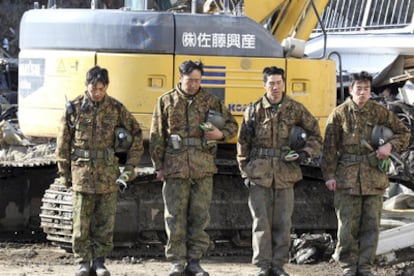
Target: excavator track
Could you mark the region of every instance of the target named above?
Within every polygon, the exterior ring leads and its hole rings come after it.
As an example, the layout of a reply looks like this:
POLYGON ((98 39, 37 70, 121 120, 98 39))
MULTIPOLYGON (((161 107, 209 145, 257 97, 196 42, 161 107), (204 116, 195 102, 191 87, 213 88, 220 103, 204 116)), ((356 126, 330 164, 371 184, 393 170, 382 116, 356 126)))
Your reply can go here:
POLYGON ((53 243, 62 244, 62 245, 71 243, 72 231, 72 193, 62 185, 54 183, 46 190, 42 199, 42 205, 40 210, 41 226, 47 235, 47 239, 53 243))
MULTIPOLYGON (((162 191, 162 183, 156 180, 152 167, 140 171, 137 178, 127 188, 123 193, 119 192, 114 239, 115 247, 130 251, 130 256, 154 257, 163 256, 165 243, 167 239, 164 229, 162 191)), ((213 200, 210 209, 211 221, 207 231, 211 238, 211 246, 208 254, 212 256, 238 256, 251 254, 251 218, 247 203, 248 191, 241 182, 240 176, 233 171, 227 162, 219 162, 220 173, 214 176, 213 200)), ((321 195, 319 186, 321 185, 320 180, 308 178, 295 187, 297 196, 296 204, 297 210, 294 215, 294 229, 300 231, 330 231, 337 227, 332 205, 332 194, 321 195), (319 212, 314 214, 303 212, 304 209, 313 210, 321 210, 325 215, 321 218, 319 212)), ((71 191, 55 182, 45 191, 40 212, 41 226, 49 241, 65 249, 70 250, 71 246, 72 220, 72 202, 71 191)))

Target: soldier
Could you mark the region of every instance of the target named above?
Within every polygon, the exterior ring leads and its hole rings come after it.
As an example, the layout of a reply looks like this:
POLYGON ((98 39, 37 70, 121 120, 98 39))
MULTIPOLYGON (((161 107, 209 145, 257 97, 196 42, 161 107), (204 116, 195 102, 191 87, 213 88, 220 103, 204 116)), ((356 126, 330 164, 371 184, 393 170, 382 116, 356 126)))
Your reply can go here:
POLYGON ((206 252, 209 246, 209 237, 205 230, 210 221, 209 208, 212 196, 213 182, 213 176, 217 171, 214 160, 217 147, 216 141, 223 141, 236 135, 238 124, 220 99, 207 92, 200 86, 203 73, 203 63, 189 60, 183 62, 179 67, 179 83, 175 88, 159 97, 155 106, 150 133, 150 153, 159 180, 164 181, 162 191, 165 210, 164 215, 166 231, 168 238, 165 252, 167 259, 172 262, 172 267, 169 275, 182 275, 186 271, 189 275, 205 276, 209 274, 200 267, 199 260, 206 252))
POLYGON ((319 155, 322 141, 318 122, 305 107, 285 94, 285 85, 284 70, 273 66, 264 68, 263 73, 263 82, 266 94, 246 109, 238 136, 237 153, 237 158, 244 183, 249 188, 249 195, 248 202, 253 221, 252 230, 252 240, 253 252, 252 263, 258 267, 256 276, 279 275, 290 275, 282 268, 288 260, 288 252, 290 244, 291 220, 294 203, 294 184, 302 179, 301 169, 298 162, 319 155), (306 140, 300 141, 305 135, 309 136, 306 140))
POLYGON ((118 185, 117 187, 116 180, 119 175, 118 159, 115 155, 115 144, 129 144, 115 139, 116 129, 120 127, 126 129, 130 134, 130 145, 127 151, 125 168, 122 174, 122 179, 129 181, 135 177, 134 169, 143 153, 143 148, 141 128, 135 119, 121 103, 107 94, 107 90, 109 82, 108 73, 106 69, 95 66, 86 73, 86 92, 67 104, 65 115, 62 117, 58 134, 56 154, 58 159, 58 166, 60 178, 60 183, 72 189, 73 211, 73 225, 72 248, 76 262, 81 264, 76 276, 89 275, 92 260, 92 268, 98 276, 111 275, 104 265, 104 259, 111 251, 113 247, 113 233, 115 220, 118 185))
POLYGON ((335 108, 328 118, 325 134, 322 164, 322 169, 327 188, 331 191, 335 191, 334 202, 338 221, 337 244, 334 259, 338 261, 343 269, 343 275, 357 275, 366 276, 373 275, 370 270, 374 262, 378 240, 383 194, 388 185, 388 179, 386 173, 387 169, 377 164, 386 164, 392 150, 400 151, 408 145, 410 132, 394 114, 383 106, 370 99, 372 78, 367 72, 362 71, 358 74, 351 74, 350 97, 342 104, 335 108), (369 150, 366 141, 371 141, 373 129, 379 125, 387 127, 395 133, 388 141, 379 147, 376 151, 369 150))

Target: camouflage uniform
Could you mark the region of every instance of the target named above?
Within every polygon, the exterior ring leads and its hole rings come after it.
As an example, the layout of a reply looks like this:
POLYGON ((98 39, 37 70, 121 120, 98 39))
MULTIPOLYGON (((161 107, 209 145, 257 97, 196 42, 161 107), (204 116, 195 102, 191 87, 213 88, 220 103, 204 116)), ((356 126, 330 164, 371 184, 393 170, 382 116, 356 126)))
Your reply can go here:
POLYGON ((252 263, 260 267, 282 267, 288 260, 288 253, 290 241, 291 217, 293 211, 294 199, 293 187, 295 183, 302 179, 301 168, 297 162, 286 162, 282 158, 289 150, 289 131, 294 126, 300 126, 309 134, 304 150, 312 157, 319 155, 322 140, 317 120, 312 115, 303 105, 284 95, 276 111, 265 95, 246 109, 239 134, 237 148, 237 157, 242 176, 250 179, 249 198, 249 205, 253 221, 252 233, 253 253, 252 263), (254 116, 251 115, 251 108, 254 108, 254 116))
POLYGON ((93 103, 86 94, 78 97, 71 102, 75 111, 73 115, 66 114, 62 117, 57 138, 57 147, 56 152, 58 159, 59 174, 67 181, 68 185, 72 184, 73 194, 73 229, 72 246, 75 257, 78 262, 85 262, 108 255, 113 247, 112 239, 115 219, 117 194, 118 187, 115 182, 119 174, 118 159, 114 154, 114 130, 118 125, 128 129, 134 138, 126 158, 126 168, 131 169, 137 165, 143 152, 142 133, 139 125, 135 119, 120 102, 107 95, 100 103, 93 103), (73 123, 73 127, 68 125, 73 123))
POLYGON ((155 170, 163 170, 165 178, 163 189, 163 196, 165 208, 164 216, 168 238, 166 249, 166 256, 168 260, 184 263, 186 259, 198 259, 207 251, 209 244, 209 238, 205 230, 209 223, 209 207, 211 202, 213 181, 212 177, 217 171, 215 163, 215 155, 217 148, 216 142, 209 143, 203 138, 204 134, 200 126, 206 119, 206 113, 211 109, 222 113, 226 124, 221 130, 224 136, 223 140, 234 136, 237 131, 237 123, 220 99, 208 93, 202 88, 193 96, 186 94, 179 86, 160 96, 155 107, 150 134, 150 151, 155 170), (174 149, 169 138, 174 134, 181 136, 181 145, 179 149, 174 149))
POLYGON ((368 159, 369 150, 360 144, 361 138, 371 142, 371 134, 375 125, 384 125, 393 130, 394 136, 389 142, 395 151, 400 151, 408 145, 410 135, 409 131, 399 119, 390 111, 375 101, 370 100, 360 109, 349 97, 344 103, 334 109, 328 120, 325 134, 322 164, 323 175, 326 180, 336 179, 336 189, 334 201, 338 222, 338 242, 334 258, 339 259, 341 266, 345 269, 353 271, 368 271, 374 260, 378 241, 379 227, 382 205, 382 196, 388 185, 388 177, 375 166, 370 165, 368 159))

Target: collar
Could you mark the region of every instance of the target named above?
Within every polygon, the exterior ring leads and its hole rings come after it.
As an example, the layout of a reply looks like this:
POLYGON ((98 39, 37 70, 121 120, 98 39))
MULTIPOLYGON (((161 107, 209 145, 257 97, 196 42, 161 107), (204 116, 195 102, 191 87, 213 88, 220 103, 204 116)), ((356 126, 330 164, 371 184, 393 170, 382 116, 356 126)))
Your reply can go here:
POLYGON ((176 89, 180 97, 184 98, 188 100, 188 99, 192 99, 196 97, 200 92, 203 89, 200 87, 196 94, 192 95, 190 95, 185 92, 181 89, 181 83, 178 83, 176 87, 176 89))
MULTIPOLYGON (((262 98, 262 104, 265 109, 270 108, 272 108, 274 104, 271 103, 267 97, 265 93, 264 96, 262 98)), ((277 104, 281 106, 285 104, 289 97, 284 93, 283 94, 282 100, 277 104)))
POLYGON ((356 103, 352 100, 352 97, 348 97, 347 101, 350 106, 350 108, 352 111, 361 112, 365 112, 370 109, 370 107, 372 104, 371 100, 368 100, 365 105, 361 108, 358 107, 356 103))

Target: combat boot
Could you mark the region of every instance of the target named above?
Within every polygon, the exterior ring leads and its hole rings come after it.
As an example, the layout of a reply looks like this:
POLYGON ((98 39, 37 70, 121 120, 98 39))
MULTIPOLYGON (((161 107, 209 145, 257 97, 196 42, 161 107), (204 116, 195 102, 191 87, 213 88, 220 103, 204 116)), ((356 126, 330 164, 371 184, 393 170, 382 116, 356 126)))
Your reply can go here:
POLYGON ((97 276, 110 276, 110 272, 107 269, 104 264, 104 259, 103 257, 99 257, 93 261, 93 265, 92 267, 95 272, 97 276))
POLYGON ((168 275, 171 276, 184 276, 184 265, 181 263, 173 263, 170 271, 168 275))
POLYGON ((80 266, 78 270, 75 275, 76 276, 89 276, 90 272, 90 263, 88 262, 82 262, 81 261, 80 266))
POLYGON ((289 275, 282 267, 278 266, 273 266, 275 267, 272 267, 271 271, 271 275, 274 276, 289 276, 289 275))
POLYGON ((203 269, 200 265, 199 261, 201 260, 197 259, 189 259, 186 269, 186 275, 191 276, 209 276, 209 273, 204 270, 203 269))
POLYGON ((341 275, 346 276, 356 276, 357 274, 356 275, 356 270, 353 268, 346 268, 343 270, 343 274, 341 275))
POLYGON ((270 272, 270 267, 258 267, 257 271, 256 272, 255 276, 269 276, 270 272))

